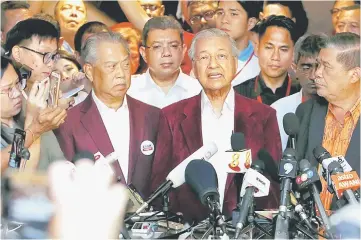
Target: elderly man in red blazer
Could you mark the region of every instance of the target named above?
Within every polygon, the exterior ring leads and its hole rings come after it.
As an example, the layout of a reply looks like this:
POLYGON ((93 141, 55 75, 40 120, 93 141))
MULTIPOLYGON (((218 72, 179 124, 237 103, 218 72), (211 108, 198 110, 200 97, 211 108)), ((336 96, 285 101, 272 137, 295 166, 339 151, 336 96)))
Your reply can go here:
MULTIPOLYGON (((193 68, 195 75, 202 85, 203 89, 199 95, 173 104, 161 110, 158 138, 155 157, 152 170, 152 190, 156 189, 165 179, 168 173, 180 163, 207 142, 215 142, 219 153, 231 149, 230 139, 233 132, 242 132, 245 136, 246 147, 251 149, 253 160, 257 158, 258 151, 263 148, 267 150, 275 160, 279 160, 281 156, 281 142, 275 110, 265 105, 244 97, 234 92, 231 83, 237 68, 237 49, 234 41, 225 33, 217 29, 207 29, 198 33, 193 40, 189 53, 193 63, 193 68)), ((187 184, 184 184, 170 193, 171 203, 171 211, 176 212, 182 212, 187 220, 201 220, 207 217, 207 210, 200 202, 187 184)), ((216 153, 210 160, 215 167, 218 178, 218 185, 223 213, 229 216, 236 205, 236 187, 233 180, 234 175, 221 172, 217 166, 222 160, 216 153)), ((255 199, 258 209, 278 208, 279 194, 279 186, 272 181, 269 196, 255 199)))
POLYGON ((78 151, 89 151, 95 155, 96 160, 101 156, 105 157, 109 154, 114 152, 118 159, 112 165, 118 181, 128 184, 132 184, 144 197, 148 196, 150 188, 150 176, 153 160, 159 120, 159 109, 143 103, 125 95, 130 85, 130 71, 129 48, 124 40, 118 33, 98 33, 90 37, 86 42, 82 52, 82 57, 85 61, 84 70, 87 77, 92 83, 93 89, 84 102, 69 110, 67 119, 56 132, 59 143, 67 159, 71 160, 78 151))

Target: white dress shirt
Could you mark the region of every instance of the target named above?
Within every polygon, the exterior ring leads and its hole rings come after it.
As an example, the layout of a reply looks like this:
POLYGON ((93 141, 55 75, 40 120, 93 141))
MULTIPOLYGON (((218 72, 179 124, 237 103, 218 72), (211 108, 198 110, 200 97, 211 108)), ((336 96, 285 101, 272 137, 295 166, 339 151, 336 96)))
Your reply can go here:
POLYGON ((256 77, 260 73, 260 69, 259 65, 258 58, 257 56, 253 54, 251 59, 248 63, 246 66, 246 64, 248 59, 245 61, 238 60, 238 65, 237 69, 236 74, 243 68, 243 70, 234 78, 232 82, 232 86, 235 86, 240 84, 252 78, 256 77))
POLYGON ((234 129, 234 120, 235 98, 235 94, 233 88, 231 88, 230 92, 229 92, 222 109, 220 117, 217 117, 213 110, 211 103, 206 94, 202 90, 201 99, 201 111, 202 131, 203 143, 205 144, 208 142, 213 142, 218 146, 218 151, 209 161, 214 167, 216 171, 218 179, 218 187, 220 198, 221 210, 223 206, 224 195, 227 177, 227 174, 224 162, 221 162, 225 160, 221 158, 222 154, 221 153, 231 149, 231 136, 234 129))
POLYGON ((128 181, 129 150, 130 133, 129 112, 127 103, 127 99, 125 96, 124 98, 122 106, 117 110, 107 107, 95 94, 92 90, 92 96, 101 116, 114 150, 118 157, 118 161, 124 176, 125 180, 128 181))
POLYGON ((283 118, 286 114, 290 112, 295 113, 295 112, 297 108, 302 102, 302 88, 301 91, 286 97, 280 99, 275 102, 271 105, 276 111, 277 119, 280 133, 281 137, 282 147, 283 151, 286 148, 288 139, 288 135, 285 132, 283 126, 283 118))
POLYGON ((174 84, 169 90, 167 94, 155 83, 150 74, 148 69, 146 73, 139 75, 132 75, 131 85, 127 93, 127 94, 136 99, 148 104, 159 108, 163 108, 178 101, 192 97, 200 93, 202 88, 199 82, 195 79, 185 74, 180 71, 179 75, 174 84))

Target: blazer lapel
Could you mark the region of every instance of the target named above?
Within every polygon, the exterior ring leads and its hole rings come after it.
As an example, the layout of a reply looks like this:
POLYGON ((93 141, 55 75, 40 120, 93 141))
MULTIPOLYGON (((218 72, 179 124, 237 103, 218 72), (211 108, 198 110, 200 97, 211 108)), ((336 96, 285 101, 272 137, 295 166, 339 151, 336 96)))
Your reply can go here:
POLYGON ((189 103, 185 106, 184 111, 185 119, 181 122, 181 126, 184 138, 188 147, 188 149, 191 154, 193 153, 201 147, 202 147, 203 143, 202 134, 201 111, 201 93, 194 98, 190 101, 187 102, 189 103))
MULTIPOLYGON (((84 114, 81 119, 81 121, 85 129, 87 130, 95 144, 98 148, 99 152, 105 157, 110 153, 115 152, 106 129, 98 109, 92 97, 92 93, 90 93, 86 100, 86 102, 81 110, 84 114)), ((112 165, 115 171, 117 178, 123 178, 122 182, 124 178, 118 161, 113 161, 112 165)))
POLYGON ((315 101, 313 109, 312 109, 310 122, 308 143, 308 151, 307 149, 308 154, 307 159, 312 162, 311 163, 312 165, 317 166, 317 162, 314 156, 313 155, 313 150, 318 144, 322 143, 325 125, 325 115, 326 117, 328 107, 324 104, 321 104, 317 101, 315 101))
MULTIPOLYGON (((235 96, 235 100, 234 119, 234 132, 240 132, 245 134, 246 132, 246 128, 249 127, 247 128, 251 127, 244 124, 244 119, 250 116, 251 116, 252 112, 246 105, 242 105, 242 97, 238 94, 236 92, 235 96)), ((228 191, 233 181, 235 174, 228 174, 226 182, 225 192, 225 196, 227 196, 228 191)), ((246 143, 246 148, 247 146, 247 141, 246 143)))
POLYGON ((141 142, 140 144, 140 140, 144 138, 144 128, 146 124, 146 117, 142 116, 146 113, 142 112, 141 113, 142 109, 137 108, 137 106, 134 106, 135 104, 134 100, 127 95, 127 100, 129 108, 130 126, 130 132, 129 155, 129 160, 128 179, 128 183, 132 182, 133 175, 135 170, 135 167, 139 157, 139 152, 136 148, 140 148, 141 142))
POLYGON ((345 157, 348 162, 352 164, 353 169, 359 173, 360 173, 360 117, 353 132, 348 149, 347 150, 346 155, 345 157))

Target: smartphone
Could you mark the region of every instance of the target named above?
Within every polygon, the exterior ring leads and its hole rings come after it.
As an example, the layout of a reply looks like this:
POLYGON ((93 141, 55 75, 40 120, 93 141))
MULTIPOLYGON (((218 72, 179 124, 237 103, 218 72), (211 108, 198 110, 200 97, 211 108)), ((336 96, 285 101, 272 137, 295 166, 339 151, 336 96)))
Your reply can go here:
POLYGON ((19 169, 21 164, 21 152, 24 147, 26 132, 20 129, 15 129, 15 131, 12 146, 11 148, 9 161, 8 165, 10 168, 14 168, 19 169))
POLYGON ((62 98, 63 99, 69 98, 73 96, 79 92, 84 89, 84 85, 82 85, 65 93, 63 93, 62 98))
POLYGON ((57 107, 58 105, 59 95, 59 91, 61 80, 61 76, 59 72, 55 71, 53 71, 50 76, 50 87, 49 100, 48 105, 50 106, 57 107))

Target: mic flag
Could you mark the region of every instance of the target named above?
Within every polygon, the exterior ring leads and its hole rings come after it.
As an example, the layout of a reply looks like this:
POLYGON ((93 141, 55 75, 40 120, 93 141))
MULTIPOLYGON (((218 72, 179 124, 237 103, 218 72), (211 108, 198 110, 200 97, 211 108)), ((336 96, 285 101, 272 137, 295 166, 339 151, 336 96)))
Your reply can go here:
POLYGON ((337 198, 340 199, 342 196, 344 191, 347 190, 357 191, 360 187, 360 180, 358 174, 354 171, 350 172, 342 173, 331 175, 332 183, 336 193, 337 198))
POLYGON ((221 159, 225 159, 226 164, 227 164, 226 168, 226 172, 229 173, 245 173, 250 167, 252 163, 252 156, 251 151, 252 150, 248 149, 247 150, 235 151, 227 151, 223 153, 220 153, 224 156, 220 156, 221 159))
POLYGON ((243 182, 240 195, 243 197, 246 191, 247 186, 248 187, 254 187, 257 189, 254 193, 254 197, 261 197, 268 196, 270 187, 270 181, 258 171, 251 168, 246 172, 246 173, 243 179, 243 182))

